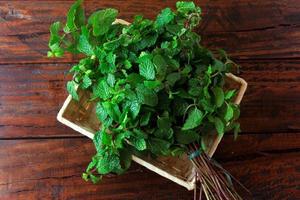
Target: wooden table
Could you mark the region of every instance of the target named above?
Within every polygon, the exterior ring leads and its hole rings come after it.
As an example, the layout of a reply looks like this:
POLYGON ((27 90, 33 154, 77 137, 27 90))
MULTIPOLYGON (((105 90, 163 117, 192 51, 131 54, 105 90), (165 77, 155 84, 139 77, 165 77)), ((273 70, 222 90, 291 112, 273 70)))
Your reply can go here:
MULTIPOLYGON (((82 181, 81 174, 95 152, 92 142, 56 121, 55 117, 67 95, 65 90, 66 72, 77 59, 69 56, 59 60, 46 59, 49 24, 57 20, 64 20, 66 12, 72 2, 68 0, 62 1, 22 1, 0 0, 0 199, 192 199, 193 193, 135 164, 127 173, 121 176, 107 176, 99 186, 82 181)), ((241 107, 242 115, 240 120, 243 132, 236 143, 230 133, 226 136, 217 152, 216 159, 251 191, 255 199, 300 199, 300 141, 299 137, 300 125, 300 0, 218 0, 214 1, 200 0, 196 2, 202 7, 204 15, 202 23, 198 30, 203 35, 203 43, 212 48, 218 47, 227 50, 234 60, 242 66, 240 76, 248 81, 249 87, 241 107)), ((122 1, 86 0, 85 6, 89 14, 97 8, 114 7, 119 9, 121 18, 131 21, 134 14, 141 13, 152 19, 160 9, 167 6, 174 7, 175 0, 162 1, 158 0, 143 1, 139 0, 122 1)))

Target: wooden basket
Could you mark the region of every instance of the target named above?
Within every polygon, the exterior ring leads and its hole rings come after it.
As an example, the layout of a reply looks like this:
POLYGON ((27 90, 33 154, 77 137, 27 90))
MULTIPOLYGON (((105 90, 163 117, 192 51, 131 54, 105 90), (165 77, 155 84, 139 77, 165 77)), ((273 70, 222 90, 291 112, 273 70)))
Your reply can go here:
MULTIPOLYGON (((57 120, 69 127, 88 137, 92 139, 96 131, 100 130, 100 123, 96 116, 95 107, 95 103, 88 101, 90 97, 90 93, 82 90, 78 90, 79 102, 73 100, 71 95, 68 96, 57 116, 57 120)), ((187 155, 179 158, 177 157, 160 157, 156 159, 153 159, 149 157, 141 157, 133 156, 132 158, 134 161, 166 178, 170 179, 178 184, 183 186, 190 190, 194 189, 195 181, 195 173, 192 162, 188 159, 187 155)), ((230 72, 227 76, 231 86, 233 85, 238 89, 238 93, 234 103, 239 105, 247 88, 247 83, 242 79, 233 75, 230 72)), ((222 138, 217 136, 217 133, 212 136, 206 138, 207 152, 209 156, 213 155, 218 145, 222 138)))

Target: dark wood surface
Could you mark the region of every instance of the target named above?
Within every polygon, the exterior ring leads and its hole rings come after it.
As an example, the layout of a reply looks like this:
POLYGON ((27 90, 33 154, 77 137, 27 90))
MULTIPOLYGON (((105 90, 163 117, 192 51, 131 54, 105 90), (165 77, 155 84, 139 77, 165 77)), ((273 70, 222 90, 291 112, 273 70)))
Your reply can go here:
MULTIPOLYGON (((65 83, 68 78, 67 70, 78 59, 69 55, 59 60, 47 59, 45 56, 47 51, 48 29, 51 22, 64 19, 65 14, 72 1, 35 1, 31 0, 23 1, 0 0, 0 199, 192 199, 192 193, 144 168, 134 164, 126 174, 119 176, 107 176, 101 185, 93 185, 82 180, 81 174, 95 151, 92 142, 57 122, 55 117, 66 96, 65 83)), ((233 141, 232 135, 225 136, 216 154, 216 159, 251 191, 254 199, 292 199, 300 199, 300 54, 300 1, 296 0, 210 0, 195 1, 203 8, 203 20, 197 31, 202 35, 203 43, 212 48, 223 48, 242 66, 240 75, 248 81, 249 87, 242 104, 241 124, 243 132, 237 141, 233 141)), ((140 13, 152 19, 160 9, 167 6, 174 7, 175 0, 152 0, 146 1, 134 0, 124 1, 120 0, 112 1, 86 0, 85 6, 89 14, 98 8, 113 7, 120 9, 120 17, 130 21, 134 15, 140 13)))

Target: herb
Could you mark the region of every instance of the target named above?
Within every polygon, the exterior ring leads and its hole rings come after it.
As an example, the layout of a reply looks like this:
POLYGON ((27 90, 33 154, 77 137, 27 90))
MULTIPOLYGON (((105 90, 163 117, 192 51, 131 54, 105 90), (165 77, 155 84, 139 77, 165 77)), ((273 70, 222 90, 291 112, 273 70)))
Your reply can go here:
POLYGON ((230 61, 223 50, 216 56, 200 44, 200 36, 192 30, 198 25, 201 18, 201 9, 192 2, 177 2, 176 6, 177 10, 165 9, 160 12, 155 20, 146 19, 141 16, 136 16, 130 25, 114 23, 118 14, 117 10, 110 8, 94 12, 86 19, 81 0, 77 0, 71 7, 67 15, 67 20, 64 27, 59 21, 51 25, 48 57, 62 57, 66 51, 75 54, 81 54, 82 59, 69 71, 74 75, 73 80, 67 83, 67 89, 74 99, 78 101, 77 87, 81 90, 87 90, 92 94, 90 99, 96 103, 96 114, 102 124, 101 130, 96 133, 93 139, 97 152, 83 175, 83 179, 98 182, 103 175, 110 173, 123 173, 130 165, 132 154, 141 153, 149 153, 156 156, 163 155, 177 156, 188 151, 188 145, 194 142, 201 144, 203 151, 205 147, 202 138, 214 129, 219 135, 223 135, 225 131, 235 130, 235 138, 239 130, 239 124, 235 122, 239 114, 239 108, 231 102, 235 95, 235 91, 224 89, 225 74, 233 69, 234 63, 230 61))

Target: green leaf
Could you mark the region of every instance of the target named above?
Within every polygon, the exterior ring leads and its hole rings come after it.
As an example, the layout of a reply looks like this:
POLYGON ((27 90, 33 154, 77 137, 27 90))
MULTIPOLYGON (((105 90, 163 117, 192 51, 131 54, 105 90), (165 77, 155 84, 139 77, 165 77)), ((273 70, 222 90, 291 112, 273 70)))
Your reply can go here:
POLYGON ((109 9, 106 9, 99 11, 96 12, 91 15, 88 21, 92 26, 93 28, 93 35, 96 36, 105 35, 103 34, 107 33, 110 27, 115 20, 117 15, 118 15, 118 11, 115 9, 107 8, 109 9))
POLYGON ((224 93, 222 89, 223 88, 217 87, 216 86, 213 90, 214 95, 215 99, 215 103, 217 107, 221 107, 223 105, 224 101, 224 93))
POLYGON ((129 131, 125 131, 123 132, 119 132, 116 137, 114 141, 117 148, 123 148, 123 143, 127 141, 124 140, 130 138, 130 136, 133 134, 129 131))
POLYGON ((165 8, 165 9, 161 11, 161 12, 157 17, 155 23, 156 27, 159 28, 167 24, 173 20, 174 18, 174 14, 170 8, 165 8))
POLYGON ((198 141, 200 137, 200 134, 192 130, 182 131, 178 131, 180 130, 176 131, 175 130, 175 135, 177 142, 179 142, 181 144, 189 144, 193 142, 198 141))
POLYGON ((104 150, 104 146, 111 146, 112 142, 112 136, 110 134, 106 133, 106 129, 104 128, 102 128, 102 130, 97 131, 93 138, 93 141, 96 149, 99 153, 103 148, 104 150))
POLYGON ((154 56, 153 61, 154 65, 155 65, 158 76, 159 79, 162 80, 165 78, 167 66, 165 59, 159 54, 158 54, 154 56))
POLYGON ((112 93, 111 95, 112 90, 109 86, 105 80, 101 80, 96 84, 98 85, 95 85, 93 89, 93 93, 95 97, 99 97, 105 100, 111 97, 112 93))
POLYGON ((132 66, 131 62, 129 60, 125 60, 124 63, 124 65, 126 69, 130 69, 132 66))
POLYGON ((98 118, 101 122, 105 121, 105 119, 106 119, 108 115, 104 108, 103 107, 101 103, 102 102, 97 102, 96 107, 96 114, 98 118))
POLYGON ((152 64, 151 56, 147 54, 143 55, 142 53, 139 59, 139 73, 148 80, 153 80, 155 77, 155 68, 153 62, 152 64))
POLYGON ((82 35, 80 35, 78 44, 77 48, 79 52, 80 50, 80 52, 85 54, 89 56, 92 56, 94 54, 93 49, 93 48, 90 44, 86 36, 82 35))
POLYGON ((149 35, 145 36, 137 43, 135 48, 139 51, 152 46, 155 44, 158 37, 158 34, 156 33, 150 33, 149 35))
POLYGON ((141 129, 135 128, 133 131, 135 137, 140 138, 147 139, 148 137, 148 135, 143 131, 141 129))
POLYGON ((49 46, 50 50, 52 45, 60 42, 59 29, 60 31, 61 24, 60 22, 57 22, 53 23, 50 27, 50 33, 49 46))
POLYGON ((54 22, 50 27, 50 36, 49 43, 48 45, 51 51, 50 50, 47 54, 48 57, 62 57, 64 53, 64 49, 61 47, 61 43, 62 39, 59 34, 60 29, 61 25, 61 23, 59 22, 54 22))
POLYGON ((84 0, 77 0, 71 7, 68 12, 67 16, 67 20, 66 25, 64 29, 66 33, 72 32, 76 30, 83 25, 85 21, 85 17, 83 7, 82 9, 81 5, 83 1, 84 0))
POLYGON ((93 156, 92 159, 92 161, 91 161, 86 169, 86 171, 89 175, 90 173, 90 171, 94 169, 96 166, 98 162, 98 160, 96 156, 93 156))
POLYGON ((240 114, 240 112, 239 105, 231 104, 234 111, 234 115, 233 113, 234 117, 233 115, 233 120, 237 120, 239 118, 240 114))
POLYGON ((229 100, 236 95, 236 90, 230 90, 225 93, 225 97, 223 97, 227 100, 229 100))
POLYGON ((148 124, 150 120, 151 114, 152 113, 148 112, 147 113, 142 115, 140 119, 140 126, 144 126, 148 125, 148 124))
POLYGON ((139 102, 153 107, 157 105, 158 103, 158 98, 155 92, 152 90, 146 87, 142 84, 138 84, 136 88, 137 95, 139 102))
POLYGON ((142 151, 146 149, 147 147, 145 139, 142 138, 130 137, 129 141, 131 142, 131 143, 137 150, 142 151))
POLYGON ((227 104, 226 110, 225 114, 224 119, 227 123, 229 121, 233 118, 234 114, 234 111, 232 107, 231 108, 230 104, 227 104))
POLYGON ((98 164, 97 162, 97 169, 99 174, 106 174, 108 173, 117 171, 121 168, 120 163, 119 156, 113 153, 108 150, 98 156, 100 157, 98 164))
POLYGON ((108 102, 102 102, 102 104, 103 108, 114 121, 119 122, 119 121, 121 114, 119 107, 117 104, 115 104, 108 102))
POLYGON ((115 83, 116 79, 115 81, 115 76, 112 74, 108 74, 107 77, 107 82, 110 87, 114 87, 115 83))
POLYGON ((186 110, 189 105, 184 99, 180 98, 175 98, 173 102, 173 104, 172 108, 174 111, 175 116, 183 116, 186 110))
POLYGON ((156 89, 160 87, 162 83, 160 81, 156 80, 154 81, 144 81, 144 84, 147 88, 152 89, 156 89))
POLYGON ((166 79, 168 83, 170 86, 174 86, 175 83, 180 80, 181 76, 180 73, 176 72, 169 74, 166 79))
POLYGON ((224 124, 220 118, 216 117, 215 116, 214 121, 215 127, 217 131, 217 133, 221 136, 223 136, 224 132, 224 124))
POLYGON ((152 138, 154 137, 150 138, 149 137, 148 143, 149 141, 149 147, 152 153, 156 154, 157 155, 163 154, 168 151, 171 145, 168 141, 162 139, 156 138, 152 138))
POLYGON ((141 106, 140 102, 136 99, 134 100, 129 103, 130 105, 129 109, 130 109, 131 114, 134 120, 136 117, 137 117, 140 111, 141 106))
POLYGON ((115 65, 116 57, 115 53, 114 55, 113 52, 109 52, 107 55, 106 60, 107 62, 113 65, 115 65))
POLYGON ((101 139, 101 144, 104 145, 109 145, 110 146, 112 142, 112 135, 107 133, 106 131, 100 131, 101 139))
POLYGON ((195 9, 195 4, 192 2, 186 2, 180 1, 176 3, 176 7, 178 12, 186 13, 191 11, 195 9))
POLYGON ((78 95, 76 91, 77 84, 73 81, 68 81, 67 86, 67 90, 74 100, 78 101, 79 99, 78 95))
POLYGON ((179 157, 183 155, 185 152, 186 154, 186 150, 184 148, 180 147, 175 147, 171 149, 171 155, 175 157, 179 157))
POLYGON ((121 44, 121 40, 122 39, 118 38, 117 39, 106 42, 103 44, 103 47, 105 50, 112 51, 119 47, 121 44))
POLYGON ((169 117, 159 117, 157 120, 157 126, 160 130, 164 131, 168 131, 171 127, 171 125, 172 125, 170 120, 169 117))
POLYGON ((188 117, 185 122, 182 128, 182 130, 187 130, 192 129, 199 126, 200 125, 201 125, 203 117, 203 113, 197 108, 194 109, 194 110, 189 113, 188 117))
POLYGON ((143 83, 144 79, 143 76, 140 75, 136 73, 132 73, 128 75, 126 79, 132 87, 136 87, 138 84, 143 83))
POLYGON ((82 83, 82 87, 85 89, 92 85, 92 81, 89 77, 88 75, 84 75, 83 78, 82 83))
POLYGON ((170 24, 166 25, 166 30, 172 34, 178 36, 180 36, 183 32, 184 34, 185 28, 182 26, 184 25, 173 24, 170 24))

